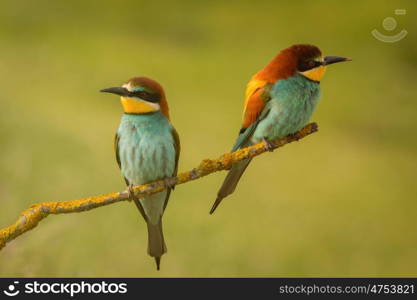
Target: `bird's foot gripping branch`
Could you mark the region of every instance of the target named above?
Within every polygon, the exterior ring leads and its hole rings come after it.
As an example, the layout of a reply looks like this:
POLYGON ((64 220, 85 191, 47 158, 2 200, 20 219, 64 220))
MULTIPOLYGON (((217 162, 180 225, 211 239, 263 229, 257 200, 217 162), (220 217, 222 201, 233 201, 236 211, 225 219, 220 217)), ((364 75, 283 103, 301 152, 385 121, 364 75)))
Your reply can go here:
MULTIPOLYGON (((13 224, 0 230, 0 250, 5 247, 7 243, 37 226, 40 221, 51 214, 61 214, 88 211, 103 206, 130 199, 128 191, 124 191, 69 201, 59 201, 45 202, 33 205, 29 208, 23 211, 17 221, 13 224)), ((177 185, 201 178, 212 173, 223 170, 228 170, 235 163, 245 159, 254 157, 266 152, 265 142, 260 143, 231 153, 226 153, 216 159, 205 159, 195 168, 189 171, 178 174, 176 181, 177 185)), ((296 133, 273 141, 269 141, 269 148, 276 149, 294 141, 297 141, 317 131, 318 127, 316 123, 310 123, 296 133)), ((159 180, 151 183, 133 187, 133 191, 136 197, 154 194, 162 191, 167 188, 167 184, 165 180, 159 180)))

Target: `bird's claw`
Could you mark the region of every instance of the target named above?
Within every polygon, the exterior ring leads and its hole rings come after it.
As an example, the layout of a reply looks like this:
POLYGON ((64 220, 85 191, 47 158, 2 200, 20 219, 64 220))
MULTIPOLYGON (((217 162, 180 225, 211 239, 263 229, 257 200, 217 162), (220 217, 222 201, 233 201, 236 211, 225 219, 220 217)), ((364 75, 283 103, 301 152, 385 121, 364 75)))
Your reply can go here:
POLYGON ((265 144, 264 148, 265 148, 266 151, 272 152, 274 149, 275 148, 273 143, 272 143, 266 139, 264 137, 263 141, 265 144))
POLYGON ((136 198, 133 187, 135 186, 133 184, 129 184, 127 189, 129 200, 132 200, 136 198))
POLYGON ((300 138, 297 132, 296 133, 292 133, 287 136, 291 137, 289 138, 296 141, 300 140, 300 138))
POLYGON ((169 177, 164 179, 165 186, 169 189, 175 189, 175 185, 177 184, 177 180, 176 177, 169 177))

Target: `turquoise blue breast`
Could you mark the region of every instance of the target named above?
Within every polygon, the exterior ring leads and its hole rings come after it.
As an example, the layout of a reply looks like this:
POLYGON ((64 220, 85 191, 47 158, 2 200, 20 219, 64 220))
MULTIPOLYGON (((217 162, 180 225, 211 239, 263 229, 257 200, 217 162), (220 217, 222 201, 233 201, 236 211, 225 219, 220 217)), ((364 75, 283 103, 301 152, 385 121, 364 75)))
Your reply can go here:
POLYGON ((172 127, 170 123, 160 112, 149 114, 124 114, 122 118, 118 131, 119 139, 119 155, 122 175, 132 184, 138 185, 172 176, 175 168, 175 159, 176 155, 173 136, 172 135, 172 127))
POLYGON ((271 99, 267 104, 265 108, 270 110, 268 115, 259 123, 251 139, 252 143, 257 143, 266 138, 270 140, 280 138, 289 134, 297 131, 307 124, 318 102, 320 94, 320 88, 319 83, 312 81, 299 74, 284 80, 280 80, 275 83, 271 89, 271 99))

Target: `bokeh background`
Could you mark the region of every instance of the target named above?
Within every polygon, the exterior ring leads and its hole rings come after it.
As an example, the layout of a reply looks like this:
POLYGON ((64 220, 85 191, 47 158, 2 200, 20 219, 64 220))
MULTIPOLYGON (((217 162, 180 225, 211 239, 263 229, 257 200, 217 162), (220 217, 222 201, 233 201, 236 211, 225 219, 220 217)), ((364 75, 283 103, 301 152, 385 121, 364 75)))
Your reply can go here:
POLYGON ((35 229, 11 242, 0 253, 0 276, 417 276, 417 85, 416 1, 355 1, 339 3, 332 1, 92 1, 0 0, 0 228, 13 223, 22 210, 37 202, 75 199, 97 194, 123 190, 125 186, 114 158, 113 139, 122 111, 118 98, 100 94, 99 89, 120 84, 132 76, 144 75, 157 79, 165 88, 170 105, 173 123, 180 134, 182 143, 180 171, 191 169, 204 158, 216 157, 230 149, 240 126, 244 89, 248 79, 282 49, 296 43, 311 43, 319 46, 325 55, 351 56, 353 62, 331 66, 322 82, 322 100, 312 120, 319 122, 320 131, 312 136, 256 159, 250 166, 235 193, 224 201, 214 216, 207 214, 225 174, 219 173, 176 187, 165 214, 164 223, 168 252, 162 259, 162 271, 156 272, 153 260, 147 256, 145 224, 132 203, 125 202, 83 213, 48 217, 35 229), (391 36, 406 28, 408 36, 396 44, 377 41, 370 33, 374 29, 391 36), (384 30, 381 22, 387 17, 394 17, 398 24, 391 32, 384 30), (407 9, 407 15, 395 16, 394 9, 407 9))

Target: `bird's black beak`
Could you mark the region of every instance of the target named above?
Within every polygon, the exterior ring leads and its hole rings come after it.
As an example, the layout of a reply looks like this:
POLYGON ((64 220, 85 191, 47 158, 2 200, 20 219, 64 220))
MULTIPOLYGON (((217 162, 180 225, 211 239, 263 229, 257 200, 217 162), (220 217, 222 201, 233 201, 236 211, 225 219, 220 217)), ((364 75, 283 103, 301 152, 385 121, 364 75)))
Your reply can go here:
POLYGON ((110 87, 112 88, 108 88, 100 90, 100 92, 111 93, 116 94, 122 96, 126 96, 130 93, 125 88, 121 87, 110 87))
POLYGON ((325 58, 324 56, 324 61, 323 65, 328 65, 341 62, 350 61, 352 60, 350 58, 335 56, 326 56, 325 58))

